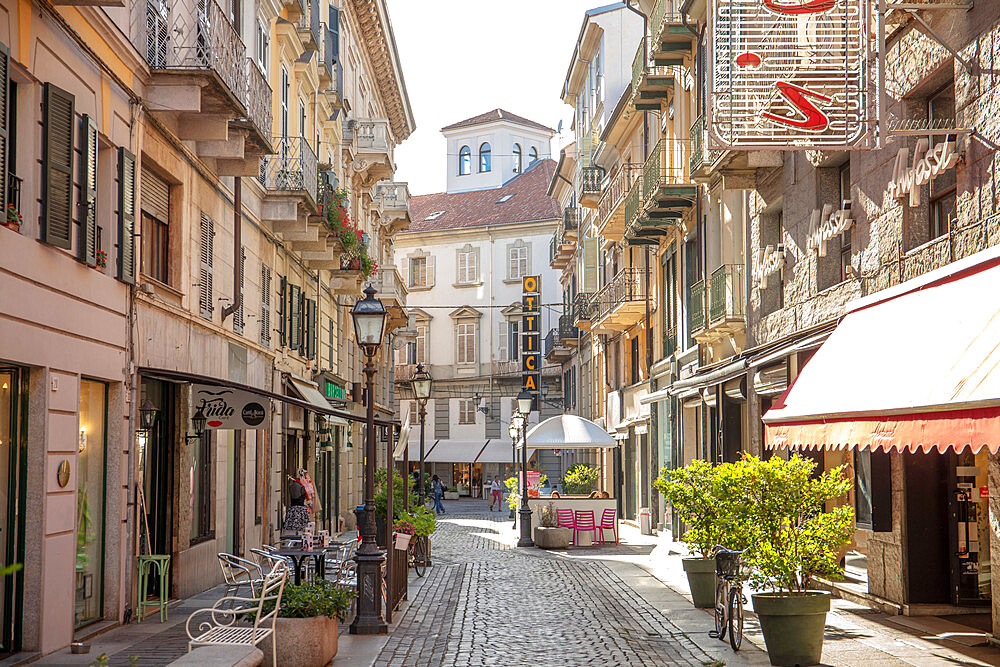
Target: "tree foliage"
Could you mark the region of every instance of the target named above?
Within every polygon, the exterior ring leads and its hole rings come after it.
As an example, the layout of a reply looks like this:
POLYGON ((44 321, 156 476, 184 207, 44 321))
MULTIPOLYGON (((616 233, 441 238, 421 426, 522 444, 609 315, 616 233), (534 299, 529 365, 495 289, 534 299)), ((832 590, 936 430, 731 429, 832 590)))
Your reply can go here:
POLYGON ((599 476, 599 470, 595 467, 589 466, 582 464, 574 465, 564 476, 563 481, 563 489, 567 494, 576 495, 585 495, 591 493, 599 476))

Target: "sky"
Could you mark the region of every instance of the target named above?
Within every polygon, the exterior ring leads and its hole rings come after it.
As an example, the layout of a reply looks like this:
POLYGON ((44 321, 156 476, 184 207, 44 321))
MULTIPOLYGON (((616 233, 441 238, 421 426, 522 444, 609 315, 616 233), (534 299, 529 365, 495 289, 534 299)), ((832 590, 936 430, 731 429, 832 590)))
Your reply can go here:
POLYGON ((556 129, 563 119, 563 135, 552 140, 553 157, 569 139, 572 109, 560 100, 560 93, 586 9, 610 4, 611 0, 509 0, 500 3, 481 0, 387 0, 404 76, 417 130, 394 151, 397 167, 394 180, 408 182, 411 196, 444 191, 446 182, 446 144, 439 128, 499 107, 556 129))

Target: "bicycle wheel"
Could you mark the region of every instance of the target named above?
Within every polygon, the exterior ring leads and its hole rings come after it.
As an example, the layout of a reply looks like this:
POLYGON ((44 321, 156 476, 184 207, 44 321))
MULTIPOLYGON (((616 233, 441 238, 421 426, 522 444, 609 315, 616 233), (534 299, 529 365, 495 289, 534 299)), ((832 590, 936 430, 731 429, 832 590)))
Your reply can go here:
POLYGON ((417 537, 414 542, 414 553, 413 568, 418 577, 423 577, 426 570, 426 562, 422 538, 417 537))
POLYGON ((730 644, 734 651, 738 651, 741 647, 743 636, 744 617, 743 610, 743 596, 741 586, 738 584, 732 587, 729 593, 728 608, 728 622, 729 638, 730 644))
POLYGON ((721 641, 725 641, 726 627, 726 611, 728 582, 724 579, 720 579, 717 584, 717 588, 715 606, 715 635, 721 641))

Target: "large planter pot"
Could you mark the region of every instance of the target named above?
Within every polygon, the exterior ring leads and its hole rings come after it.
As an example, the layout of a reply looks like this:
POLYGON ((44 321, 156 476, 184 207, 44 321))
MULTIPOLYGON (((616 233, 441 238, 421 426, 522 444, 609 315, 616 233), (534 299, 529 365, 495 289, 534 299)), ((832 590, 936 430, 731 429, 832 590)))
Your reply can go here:
POLYGON ((444 499, 451 500, 458 500, 460 496, 459 491, 446 491, 443 495, 444 499))
POLYGON ((695 558, 683 558, 683 568, 686 573, 693 603, 698 608, 712 608, 715 604, 715 558, 695 558))
MULTIPOLYGON (((277 660, 279 666, 314 667, 325 667, 338 652, 338 619, 324 616, 309 618, 278 618, 276 622, 277 648, 277 660)), ((276 667, 272 662, 272 635, 259 645, 264 654, 264 667, 276 667)))
POLYGON ((536 547, 547 549, 567 548, 570 544, 572 531, 568 528, 539 526, 534 529, 534 542, 536 547))
POLYGON ((760 623, 771 664, 778 666, 814 665, 820 662, 824 637, 825 618, 830 608, 830 593, 818 591, 810 591, 802 594, 786 595, 767 593, 752 595, 753 607, 760 623))

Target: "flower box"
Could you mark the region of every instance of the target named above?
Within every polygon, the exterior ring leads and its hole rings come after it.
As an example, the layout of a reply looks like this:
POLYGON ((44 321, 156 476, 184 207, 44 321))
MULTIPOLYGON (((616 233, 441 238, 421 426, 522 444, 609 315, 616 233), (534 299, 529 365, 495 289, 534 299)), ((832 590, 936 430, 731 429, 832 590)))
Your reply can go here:
POLYGON ((411 535, 404 533, 395 533, 395 548, 398 550, 406 550, 409 544, 412 537, 411 535))

